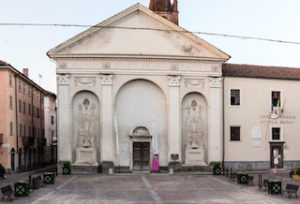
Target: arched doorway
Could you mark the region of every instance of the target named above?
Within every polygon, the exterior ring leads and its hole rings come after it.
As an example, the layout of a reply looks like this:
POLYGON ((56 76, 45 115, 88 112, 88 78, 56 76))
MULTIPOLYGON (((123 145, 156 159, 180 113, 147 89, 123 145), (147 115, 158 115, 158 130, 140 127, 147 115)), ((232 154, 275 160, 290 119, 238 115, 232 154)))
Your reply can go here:
MULTIPOLYGON (((164 92, 158 85, 151 81, 143 79, 137 79, 125 83, 119 90, 116 96, 115 101, 116 120, 115 127, 117 122, 119 138, 118 137, 119 148, 121 153, 116 157, 117 165, 129 167, 132 171, 138 169, 142 170, 146 168, 149 169, 146 165, 138 167, 135 160, 139 160, 139 162, 143 162, 143 159, 138 158, 137 154, 143 157, 142 152, 146 155, 150 153, 150 162, 153 154, 159 154, 159 161, 161 166, 168 166, 168 159, 167 155, 168 151, 167 118, 166 98, 164 92), (148 132, 148 136, 138 136, 137 132, 141 132, 139 131, 148 132), (155 138, 156 142, 152 142, 155 138)), ((144 160, 149 160, 148 155, 144 160)))
POLYGON ((33 152, 33 159, 32 160, 34 161, 32 161, 34 169, 37 165, 37 160, 36 156, 37 158, 36 150, 34 147, 33 152))
POLYGON ((28 159, 29 157, 28 162, 28 167, 31 171, 32 167, 32 151, 30 147, 28 153, 28 159))
POLYGON ((11 170, 12 172, 15 171, 15 150, 13 147, 11 150, 11 170))
POLYGON ((22 150, 23 149, 19 148, 18 153, 18 162, 19 170, 22 170, 23 169, 22 160, 22 150))
POLYGON ((207 105, 205 97, 199 93, 189 93, 183 98, 182 103, 182 145, 182 152, 183 164, 191 166, 206 166, 208 159, 208 144, 207 131, 208 127, 207 126, 208 122, 207 113, 207 105))
POLYGON ((132 145, 132 170, 135 171, 149 171, 151 166, 150 161, 152 151, 151 147, 152 137, 149 131, 146 127, 140 126, 136 128, 135 128, 133 132, 130 136, 132 145))

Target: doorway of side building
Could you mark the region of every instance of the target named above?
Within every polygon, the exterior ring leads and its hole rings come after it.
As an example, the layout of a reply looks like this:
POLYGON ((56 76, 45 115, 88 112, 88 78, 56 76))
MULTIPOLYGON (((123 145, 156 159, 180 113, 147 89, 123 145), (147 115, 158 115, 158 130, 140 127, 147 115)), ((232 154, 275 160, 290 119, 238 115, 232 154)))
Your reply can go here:
POLYGON ((283 151, 283 142, 274 142, 270 143, 270 167, 273 168, 277 167, 278 168, 283 168, 284 164, 283 151))
POLYGON ((150 142, 133 142, 133 171, 149 171, 150 169, 150 142))
POLYGON ((14 172, 15 170, 15 150, 13 147, 11 150, 11 171, 14 172))

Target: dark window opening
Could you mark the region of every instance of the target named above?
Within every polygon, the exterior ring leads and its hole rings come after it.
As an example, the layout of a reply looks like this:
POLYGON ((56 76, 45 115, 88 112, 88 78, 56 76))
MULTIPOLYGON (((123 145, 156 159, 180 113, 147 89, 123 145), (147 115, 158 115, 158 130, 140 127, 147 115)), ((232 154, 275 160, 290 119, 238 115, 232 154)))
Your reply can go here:
POLYGON ((280 140, 280 128, 272 128, 272 140, 280 140))
POLYGON ((230 104, 234 106, 239 106, 240 104, 240 90, 236 89, 231 89, 230 92, 230 104))
POLYGON ((272 100, 271 98, 272 102, 272 105, 276 107, 279 106, 279 108, 281 104, 280 97, 281 93, 280 95, 280 91, 272 91, 272 100))
POLYGON ((240 141, 240 127, 230 127, 230 140, 233 141, 240 141))

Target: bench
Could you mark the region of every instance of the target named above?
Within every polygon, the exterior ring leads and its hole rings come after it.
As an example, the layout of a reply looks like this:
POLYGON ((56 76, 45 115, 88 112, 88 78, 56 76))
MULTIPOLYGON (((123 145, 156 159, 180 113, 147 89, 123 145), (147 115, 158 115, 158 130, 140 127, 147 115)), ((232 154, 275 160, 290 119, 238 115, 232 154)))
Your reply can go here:
POLYGON ((229 181, 235 181, 235 180, 237 177, 237 173, 232 173, 230 174, 229 175, 229 181))
POLYGON ((264 191, 267 191, 268 190, 268 186, 269 180, 268 179, 264 179, 263 181, 264 191))
POLYGON ((7 185, 9 186, 5 186, 1 188, 1 193, 2 191, 3 196, 1 200, 2 201, 6 200, 5 199, 6 196, 8 198, 11 203, 13 200, 12 195, 13 197, 13 191, 11 185, 7 185))
POLYGON ((297 193, 299 186, 297 185, 291 184, 287 184, 284 190, 282 190, 282 194, 281 195, 283 196, 285 192, 288 193, 289 199, 291 196, 291 194, 295 194, 296 198, 298 198, 297 193))
POLYGON ((248 185, 254 186, 253 185, 254 176, 248 176, 248 185))

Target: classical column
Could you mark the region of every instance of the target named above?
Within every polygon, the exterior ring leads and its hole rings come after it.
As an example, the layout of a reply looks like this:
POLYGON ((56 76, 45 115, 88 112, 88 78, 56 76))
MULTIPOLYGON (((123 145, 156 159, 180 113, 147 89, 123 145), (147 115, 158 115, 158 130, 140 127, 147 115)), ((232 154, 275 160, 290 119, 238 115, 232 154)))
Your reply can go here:
POLYGON ((209 140, 209 161, 221 161, 222 159, 222 152, 223 146, 222 148, 223 132, 223 108, 222 104, 223 104, 222 82, 222 78, 215 78, 211 77, 210 80, 210 119, 209 124, 210 131, 209 140))
POLYGON ((102 140, 101 145, 101 159, 103 165, 108 165, 109 168, 111 164, 111 162, 115 162, 115 144, 113 122, 113 105, 112 90, 112 86, 113 80, 112 82, 113 75, 101 75, 102 91, 102 102, 101 115, 102 119, 101 130, 102 128, 101 136, 102 140), (104 161, 105 164, 103 164, 104 161))
POLYGON ((69 117, 71 113, 70 111, 71 109, 70 105, 72 101, 69 101, 69 85, 70 77, 68 74, 60 75, 62 74, 57 74, 57 99, 58 103, 57 116, 57 124, 58 156, 58 161, 72 161, 72 144, 71 135, 72 131, 71 126, 71 118, 69 117))
POLYGON ((180 76, 169 76, 169 90, 168 111, 168 162, 172 161, 171 158, 171 154, 177 154, 179 159, 176 161, 181 163, 182 160, 181 157, 181 147, 180 126, 181 128, 180 119, 180 95, 180 76))

